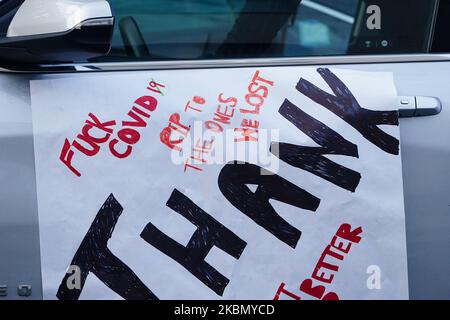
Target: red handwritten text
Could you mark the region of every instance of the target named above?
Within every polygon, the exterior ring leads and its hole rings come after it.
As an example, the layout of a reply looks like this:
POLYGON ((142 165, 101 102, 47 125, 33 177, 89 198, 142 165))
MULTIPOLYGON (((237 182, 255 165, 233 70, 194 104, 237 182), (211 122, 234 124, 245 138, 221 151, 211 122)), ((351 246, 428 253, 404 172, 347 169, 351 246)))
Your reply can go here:
MULTIPOLYGON (((326 292, 326 285, 330 285, 339 270, 339 266, 334 262, 333 263, 328 260, 332 259, 342 261, 344 260, 344 255, 349 253, 352 245, 359 243, 361 239, 360 234, 363 232, 361 226, 353 230, 350 224, 342 224, 329 244, 323 252, 312 274, 311 278, 303 280, 299 288, 301 292, 317 299, 324 300, 339 300, 338 295, 334 292, 326 292), (322 284, 314 284, 314 280, 322 284)), ((285 283, 281 283, 273 300, 279 300, 281 293, 295 300, 301 300, 300 296, 285 289, 286 285, 285 283)))
MULTIPOLYGON (((152 112, 156 110, 158 103, 157 99, 152 96, 144 95, 134 101, 133 106, 127 115, 127 118, 121 122, 121 128, 114 128, 118 123, 114 120, 110 120, 104 121, 92 113, 88 113, 88 118, 85 122, 79 134, 71 141, 66 138, 59 157, 62 162, 71 172, 80 177, 81 173, 73 164, 73 160, 75 153, 82 154, 88 157, 92 157, 98 154, 104 144, 108 145, 109 150, 113 156, 122 159, 129 157, 133 151, 133 147, 139 142, 141 135, 138 129, 147 127, 148 121, 152 112), (115 130, 117 131, 114 136, 115 130)), ((158 89, 161 95, 162 93, 160 88, 164 85, 151 81, 147 89, 153 92, 158 89)))

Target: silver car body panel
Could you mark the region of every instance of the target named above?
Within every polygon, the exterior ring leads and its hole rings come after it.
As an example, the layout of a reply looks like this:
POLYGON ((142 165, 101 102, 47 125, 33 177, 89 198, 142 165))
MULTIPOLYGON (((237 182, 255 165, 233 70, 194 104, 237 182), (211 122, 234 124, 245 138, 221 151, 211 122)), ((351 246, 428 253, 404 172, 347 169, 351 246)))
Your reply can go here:
MULTIPOLYGON (((403 165, 410 297, 414 299, 448 299, 450 290, 450 256, 447 251, 450 238, 450 132, 450 55, 403 55, 396 56, 334 57, 204 61, 109 63, 67 65, 77 71, 98 71, 137 70, 207 68, 255 66, 325 65, 337 65, 342 68, 370 71, 390 71, 394 74, 400 96, 432 96, 440 98, 443 108, 438 116, 401 119, 401 137, 403 165)), ((18 299, 17 286, 21 284, 32 284, 32 295, 25 299, 42 299, 42 290, 40 264, 39 233, 35 176, 32 123, 29 84, 29 80, 53 77, 76 77, 77 73, 63 74, 44 74, 38 72, 23 74, 0 73, 0 182, 0 285, 4 284, 9 286, 8 296, 0 299, 18 299)))

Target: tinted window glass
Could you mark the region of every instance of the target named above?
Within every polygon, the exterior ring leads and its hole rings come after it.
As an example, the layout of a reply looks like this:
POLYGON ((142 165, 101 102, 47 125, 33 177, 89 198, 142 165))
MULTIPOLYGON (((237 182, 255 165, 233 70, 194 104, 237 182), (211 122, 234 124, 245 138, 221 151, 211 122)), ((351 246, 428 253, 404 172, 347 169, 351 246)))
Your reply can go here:
POLYGON ((116 17, 116 24, 112 49, 108 56, 96 60, 106 61, 203 59, 232 58, 289 57, 356 54, 419 53, 428 52, 436 4, 434 0, 287 0, 279 1, 261 0, 110 0, 116 17))

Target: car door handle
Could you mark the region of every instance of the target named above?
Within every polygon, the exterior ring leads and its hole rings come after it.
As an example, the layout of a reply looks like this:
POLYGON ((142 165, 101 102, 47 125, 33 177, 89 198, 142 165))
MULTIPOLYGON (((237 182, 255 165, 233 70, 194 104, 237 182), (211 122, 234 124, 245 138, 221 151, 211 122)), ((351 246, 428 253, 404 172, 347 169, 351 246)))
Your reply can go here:
POLYGON ((412 117, 430 116, 439 114, 442 109, 442 104, 439 98, 434 97, 420 96, 399 96, 398 99, 398 104, 399 114, 401 118, 412 117))

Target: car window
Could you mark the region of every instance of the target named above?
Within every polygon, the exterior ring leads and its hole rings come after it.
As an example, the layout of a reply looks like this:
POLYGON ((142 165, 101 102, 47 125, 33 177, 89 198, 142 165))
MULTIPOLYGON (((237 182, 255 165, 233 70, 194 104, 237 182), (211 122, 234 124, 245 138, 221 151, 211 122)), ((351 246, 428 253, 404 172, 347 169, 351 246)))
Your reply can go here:
POLYGON ((111 52, 108 56, 95 59, 95 61, 174 60, 290 57, 359 54, 424 53, 429 50, 437 0, 285 0, 281 1, 263 0, 110 0, 116 19, 116 23, 111 52))

